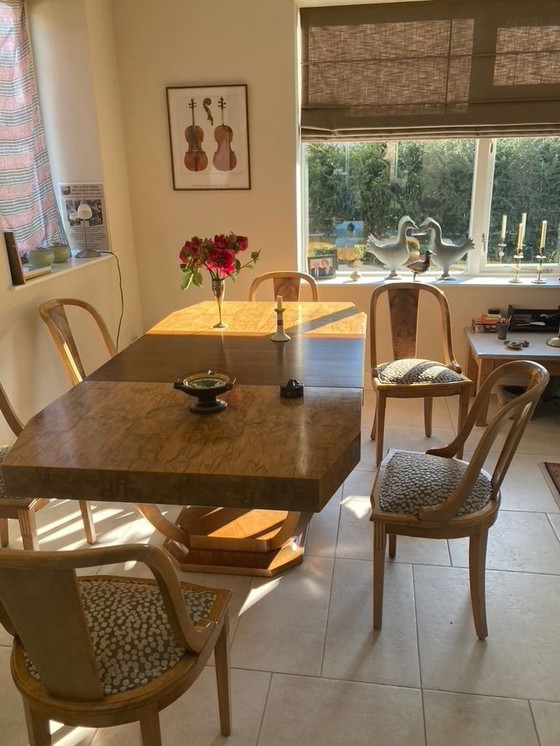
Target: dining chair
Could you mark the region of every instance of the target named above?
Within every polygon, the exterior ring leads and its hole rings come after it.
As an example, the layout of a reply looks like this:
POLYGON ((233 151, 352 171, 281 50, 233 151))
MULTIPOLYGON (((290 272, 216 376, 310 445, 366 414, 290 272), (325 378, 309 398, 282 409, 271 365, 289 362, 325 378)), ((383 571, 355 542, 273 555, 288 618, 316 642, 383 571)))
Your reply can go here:
POLYGON ((274 295, 275 299, 279 294, 286 301, 298 301, 300 297, 301 281, 309 283, 311 293, 312 301, 319 301, 319 295, 317 281, 309 274, 296 271, 272 271, 260 275, 254 279, 250 287, 248 300, 253 302, 258 287, 264 282, 269 280, 273 280, 274 295))
POLYGON ((158 712, 178 699, 196 680, 214 651, 221 734, 230 734, 230 693, 227 639, 229 591, 179 582, 173 561, 161 547, 129 544, 92 550, 49 552, 26 552, 11 550, 0 551, 0 621, 13 638, 11 669, 13 680, 22 697, 29 739, 32 746, 51 746, 49 719, 66 725, 98 728, 139 721, 143 746, 162 746, 158 712), (148 567, 156 580, 110 575, 77 576, 76 569, 123 562, 137 562, 148 567))
POLYGON ((42 303, 39 308, 39 312, 51 335, 57 352, 61 360, 72 385, 76 385, 85 378, 86 374, 68 318, 65 307, 75 307, 84 309, 93 319, 99 329, 105 346, 110 356, 116 355, 117 350, 104 320, 94 306, 82 300, 73 298, 59 298, 42 303))
POLYGON ((549 380, 549 374, 543 366, 531 361, 510 361, 494 370, 482 386, 460 431, 452 442, 443 447, 421 452, 391 450, 382 463, 377 475, 371 496, 373 531, 373 561, 374 571, 373 610, 374 628, 380 630, 382 625, 383 596, 386 542, 389 537, 389 558, 396 557, 396 535, 439 539, 469 538, 469 572, 471 601, 476 633, 481 640, 488 636, 485 596, 485 571, 488 530, 496 521, 500 504, 500 489, 523 433, 549 380), (511 376, 528 378, 527 391, 500 408, 480 435, 468 463, 458 457, 472 431, 480 412, 487 408, 492 389, 511 376), (494 466, 488 472, 484 468, 491 449, 494 466))
MULTIPOLYGON (((49 504, 49 500, 44 498, 32 498, 12 497, 7 495, 1 471, 1 463, 7 456, 11 447, 7 445, 0 445, 0 545, 6 548, 9 544, 9 534, 8 519, 18 520, 24 549, 29 550, 35 550, 39 549, 35 515, 37 511, 49 504)), ((23 425, 14 411, 3 387, 0 382, 0 409, 7 423, 15 435, 19 436, 23 429, 23 425)), ((89 504, 83 500, 79 502, 86 538, 89 544, 94 544, 96 540, 96 535, 89 504)))
MULTIPOLYGON (((384 430, 387 398, 424 398, 424 423, 426 436, 431 437, 433 397, 459 396, 458 430, 466 419, 473 382, 464 375, 453 354, 449 305, 445 294, 438 288, 430 285, 411 282, 397 282, 380 285, 371 296, 369 323, 372 385, 376 395, 376 404, 371 439, 376 441, 376 465, 380 464, 383 454, 384 430), (418 357, 418 327, 420 298, 422 294, 425 299, 435 298, 436 313, 431 318, 432 328, 440 341, 444 358, 441 362, 418 357), (379 338, 378 319, 382 300, 387 300, 389 314, 392 360, 381 362, 378 357, 379 338)), ((424 314, 429 310, 429 304, 425 302, 422 306, 424 314)))

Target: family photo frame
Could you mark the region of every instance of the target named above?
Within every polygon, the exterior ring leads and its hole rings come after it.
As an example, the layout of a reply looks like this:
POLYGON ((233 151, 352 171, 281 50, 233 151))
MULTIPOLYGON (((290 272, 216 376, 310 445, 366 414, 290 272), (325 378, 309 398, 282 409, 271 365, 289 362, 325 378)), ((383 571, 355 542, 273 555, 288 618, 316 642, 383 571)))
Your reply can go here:
POLYGON ((336 252, 329 252, 324 254, 308 257, 308 273, 318 281, 322 280, 331 279, 336 276, 337 266, 337 256, 336 252))
POLYGON ((173 180, 173 189, 178 190, 251 189, 248 123, 247 84, 235 85, 207 86, 171 86, 166 88, 167 105, 173 180))

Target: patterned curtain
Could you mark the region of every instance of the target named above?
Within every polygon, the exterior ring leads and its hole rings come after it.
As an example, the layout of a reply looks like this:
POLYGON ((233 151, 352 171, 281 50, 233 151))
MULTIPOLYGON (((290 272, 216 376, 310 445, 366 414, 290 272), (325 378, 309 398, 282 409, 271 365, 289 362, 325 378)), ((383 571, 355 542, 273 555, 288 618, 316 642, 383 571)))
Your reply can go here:
POLYGON ((33 248, 66 242, 58 220, 58 210, 53 187, 41 116, 27 29, 24 0, 0 0, 0 213, 3 229, 13 232, 20 252, 33 248))

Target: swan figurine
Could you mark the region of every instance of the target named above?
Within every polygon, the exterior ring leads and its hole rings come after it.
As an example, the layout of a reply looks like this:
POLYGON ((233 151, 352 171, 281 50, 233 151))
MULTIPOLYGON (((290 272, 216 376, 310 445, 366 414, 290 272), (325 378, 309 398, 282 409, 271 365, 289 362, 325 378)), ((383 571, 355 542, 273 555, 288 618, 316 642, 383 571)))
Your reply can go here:
POLYGON ((384 279, 401 279, 395 270, 399 267, 405 265, 409 257, 409 253, 407 231, 413 229, 417 230, 418 226, 414 222, 409 216, 404 216, 399 219, 396 238, 385 241, 380 241, 371 234, 368 237, 365 248, 365 253, 372 254, 390 269, 390 274, 384 279))
POLYGON ((437 264, 442 268, 443 272, 439 280, 449 280, 453 279, 449 273, 450 267, 456 262, 463 258, 464 254, 476 247, 471 237, 467 238, 464 243, 456 245, 442 239, 442 230, 440 225, 435 219, 428 217, 423 221, 418 230, 424 232, 430 232, 429 248, 437 264))

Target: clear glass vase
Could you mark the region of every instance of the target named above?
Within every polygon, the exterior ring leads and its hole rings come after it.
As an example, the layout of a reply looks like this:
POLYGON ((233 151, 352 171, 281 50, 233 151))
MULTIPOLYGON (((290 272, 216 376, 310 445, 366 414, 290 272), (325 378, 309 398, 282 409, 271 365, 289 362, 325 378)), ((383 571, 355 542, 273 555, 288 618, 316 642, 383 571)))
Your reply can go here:
POLYGON ((222 318, 222 302, 225 291, 225 278, 220 279, 212 279, 212 291, 217 303, 219 316, 219 322, 213 326, 213 328, 222 329, 227 328, 227 324, 223 323, 222 318))

